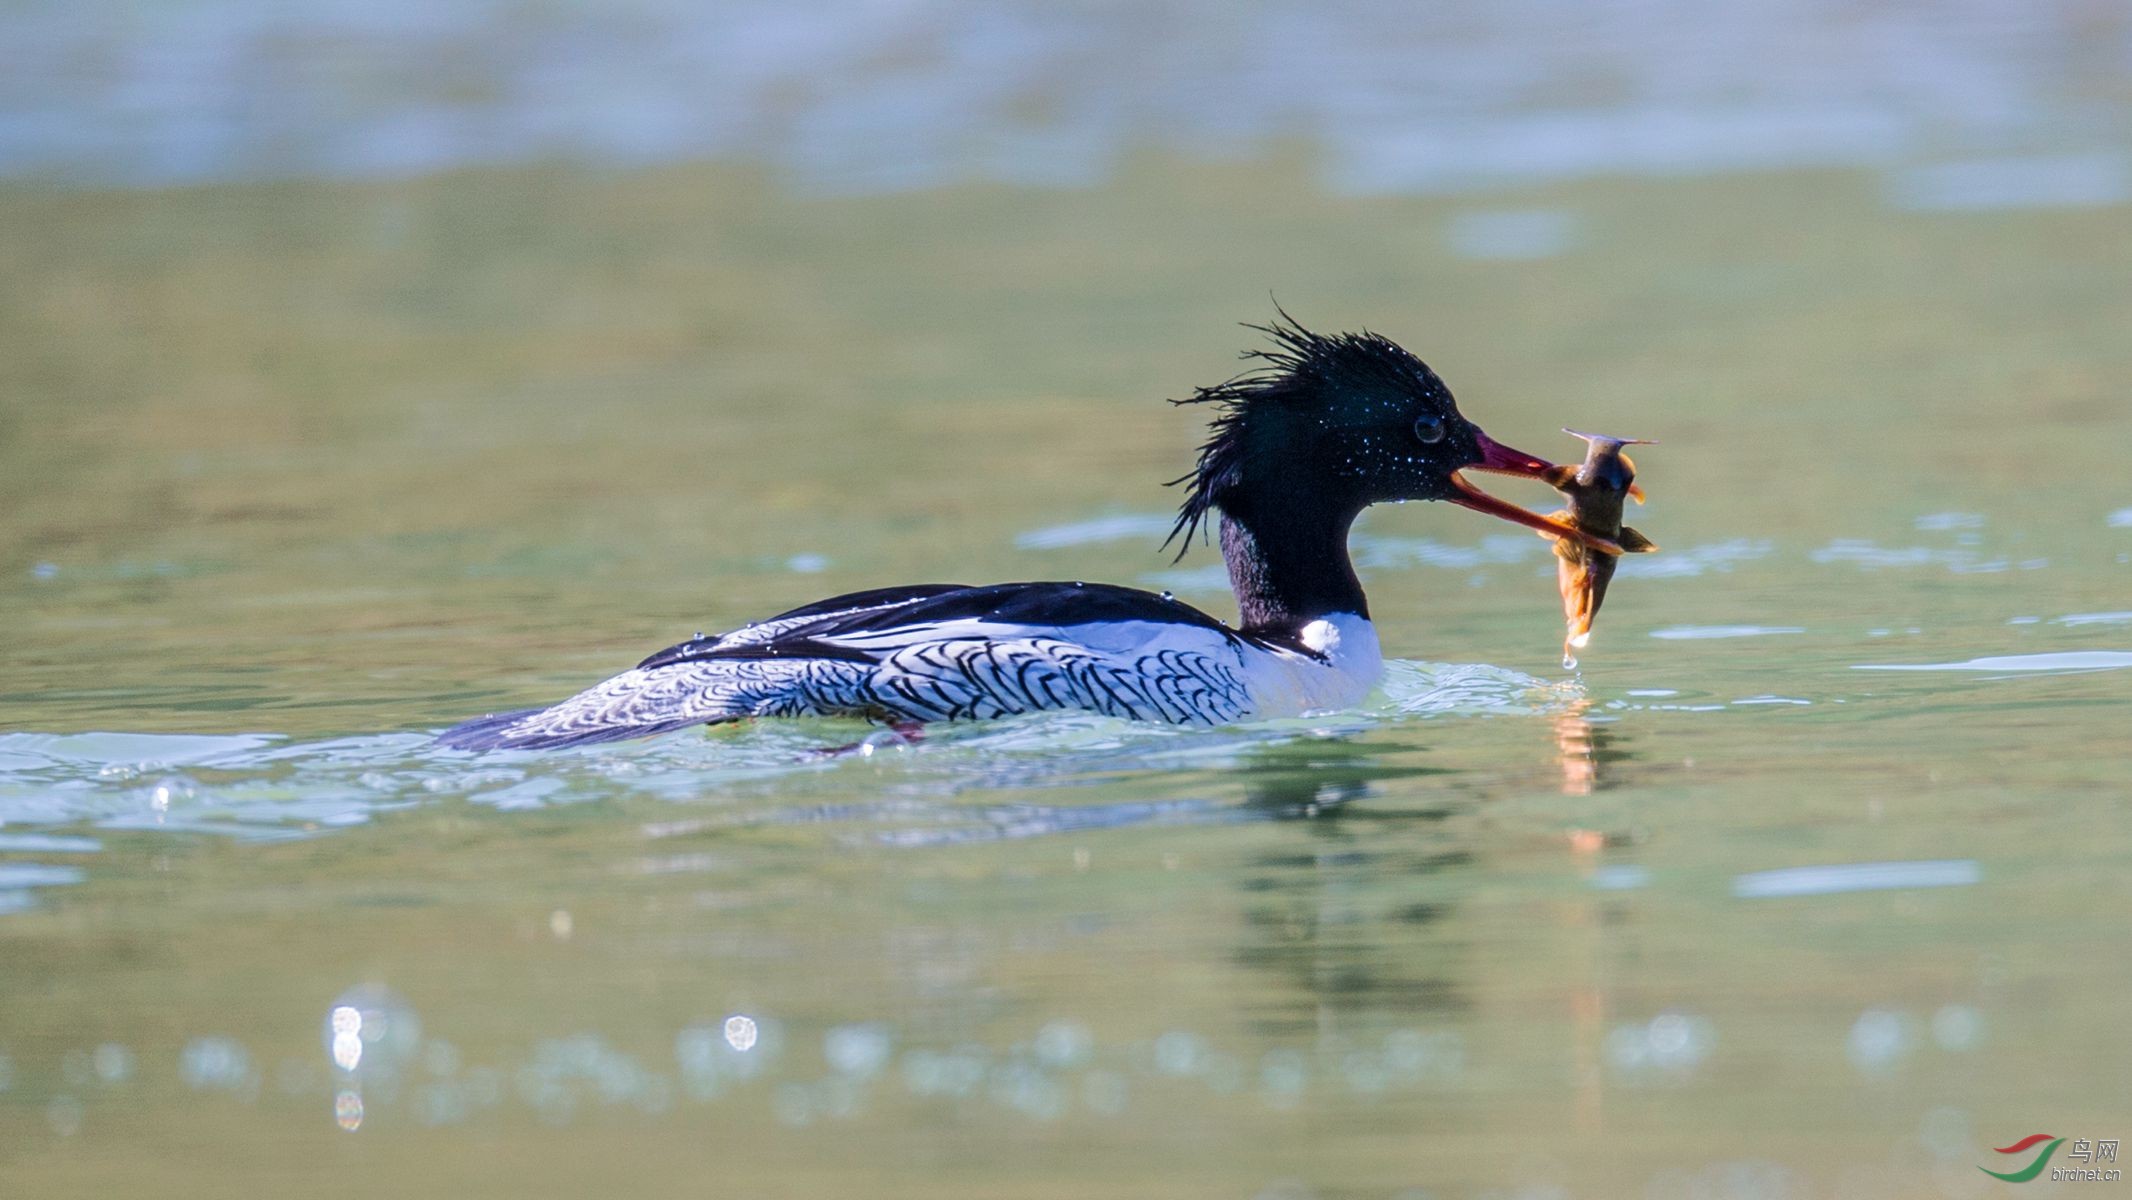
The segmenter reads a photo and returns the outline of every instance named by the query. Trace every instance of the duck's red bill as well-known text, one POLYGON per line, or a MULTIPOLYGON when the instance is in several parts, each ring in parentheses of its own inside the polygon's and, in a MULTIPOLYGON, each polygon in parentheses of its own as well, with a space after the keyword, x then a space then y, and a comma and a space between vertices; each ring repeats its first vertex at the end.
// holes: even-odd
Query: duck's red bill
MULTIPOLYGON (((1571 540, 1604 553, 1619 555, 1623 550, 1616 542, 1516 506, 1480 490, 1456 471, 1449 478, 1460 494, 1452 498, 1453 502, 1470 509, 1530 527, 1549 536, 1571 540)), ((1547 481, 1555 466, 1544 459, 1509 448, 1482 434, 1476 434, 1482 458, 1469 469, 1547 481)))

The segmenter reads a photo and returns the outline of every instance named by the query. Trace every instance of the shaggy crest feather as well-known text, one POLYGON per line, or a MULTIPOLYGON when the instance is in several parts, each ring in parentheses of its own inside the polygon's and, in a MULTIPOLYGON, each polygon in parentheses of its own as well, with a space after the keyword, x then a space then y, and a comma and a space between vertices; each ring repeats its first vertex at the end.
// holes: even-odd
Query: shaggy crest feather
POLYGON ((1384 336, 1368 331, 1323 335, 1307 329, 1277 305, 1278 318, 1270 324, 1243 323, 1243 327, 1268 335, 1274 346, 1243 351, 1240 357, 1263 364, 1221 383, 1197 389, 1191 396, 1170 401, 1176 405, 1210 403, 1219 407, 1192 472, 1168 482, 1167 486, 1189 485, 1177 519, 1162 547, 1182 539, 1176 558, 1188 552, 1193 536, 1207 532, 1223 495, 1240 483, 1253 451, 1246 430, 1268 410, 1335 394, 1335 382, 1373 380, 1441 389, 1443 384, 1421 360, 1384 336))

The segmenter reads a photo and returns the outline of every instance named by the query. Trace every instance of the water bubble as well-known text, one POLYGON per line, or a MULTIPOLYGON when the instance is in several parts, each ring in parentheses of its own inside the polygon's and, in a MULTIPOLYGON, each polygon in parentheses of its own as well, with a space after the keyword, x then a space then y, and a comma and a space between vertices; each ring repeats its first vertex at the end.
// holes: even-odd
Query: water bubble
POLYGON ((197 1090, 243 1091, 253 1079, 249 1054, 241 1044, 231 1038, 210 1036, 192 1039, 182 1050, 180 1058, 180 1076, 187 1085, 197 1090))
POLYGON ((421 1024, 415 1012, 395 993, 379 984, 363 984, 347 990, 330 1005, 321 1035, 330 1061, 343 1072, 361 1071, 370 1079, 388 1079, 413 1060, 421 1044, 421 1024))
POLYGON ((965 1047, 951 1052, 913 1051, 905 1056, 902 1067, 905 1086, 915 1095, 935 1095, 964 1096, 973 1091, 984 1080, 986 1068, 982 1050, 972 1047, 965 1047))
POLYGON ((1301 1053, 1292 1049, 1273 1049, 1262 1056, 1260 1066, 1260 1084, 1268 1104, 1278 1108, 1292 1108, 1298 1105, 1308 1084, 1308 1062, 1301 1053))
POLYGON ((1671 1070, 1683 1070, 1699 1064, 1707 1055, 1714 1038, 1709 1022, 1703 1018, 1686 1016, 1678 1013, 1664 1013, 1652 1019, 1645 1032, 1650 1055, 1654 1065, 1671 1070))
POLYGON ((1616 1069, 1629 1074, 1651 1070, 1683 1075, 1706 1059, 1715 1041, 1714 1029, 1706 1019, 1668 1011, 1643 1024, 1624 1024, 1610 1031, 1605 1041, 1605 1054, 1616 1069))
POLYGON ((833 1070, 849 1075, 868 1076, 877 1072, 889 1059, 892 1043, 892 1036, 879 1025, 848 1025, 832 1029, 824 1036, 824 1057, 833 1070))
POLYGON ((1430 1036, 1415 1030, 1399 1030, 1385 1036, 1384 1059, 1387 1066, 1402 1075, 1412 1076, 1420 1074, 1431 1064, 1434 1054, 1430 1036))
POLYGON ((1951 1004, 1937 1010, 1931 1020, 1931 1029, 1935 1042, 1943 1049, 1959 1052, 1973 1049, 1981 1038, 1984 1023, 1981 1014, 1975 1009, 1965 1005, 1951 1004))
POLYGON ((1166 1075, 1183 1076, 1194 1074, 1200 1067, 1205 1055, 1204 1042, 1195 1034, 1182 1030, 1168 1032, 1160 1036, 1154 1044, 1154 1056, 1157 1069, 1166 1075))
POLYGON ((736 1051, 745 1053, 753 1049, 759 1039, 759 1027, 753 1018, 739 1013, 726 1018, 723 1024, 723 1039, 736 1051))
POLYGON ((353 1132, 359 1128, 364 1118, 364 1105, 360 1093, 352 1089, 344 1089, 337 1093, 334 1100, 335 1122, 342 1131, 353 1132))
POLYGON ((1062 1115, 1066 1098, 1063 1088, 1047 1073, 1033 1064, 1022 1062, 1007 1062, 993 1070, 989 1091, 994 1100, 1037 1120, 1052 1120, 1062 1115))
POLYGON ((1351 1090, 1361 1095, 1369 1095, 1383 1092, 1390 1086, 1390 1075, 1379 1056, 1367 1052, 1355 1051, 1344 1056, 1341 1063, 1341 1073, 1351 1090))
POLYGON ((1034 1052, 1040 1063, 1055 1068, 1066 1068, 1078 1065, 1088 1058, 1093 1048, 1093 1037, 1086 1027, 1071 1021, 1061 1020, 1048 1023, 1039 1030, 1034 1041, 1034 1052))
POLYGON ((1877 1009, 1865 1011, 1855 1022, 1847 1039, 1846 1052, 1854 1066, 1865 1073, 1883 1073, 1891 1069, 1909 1053, 1911 1038, 1909 1018, 1902 1013, 1877 1009))
POLYGON ((346 1071, 353 1071, 360 1063, 363 1047, 361 1036, 362 1017, 359 1008, 343 1005, 332 1008, 328 1015, 329 1053, 335 1065, 346 1071))
POLYGON ((96 1047, 91 1056, 95 1074, 104 1084, 113 1085, 125 1082, 132 1077, 134 1070, 134 1057, 129 1048, 117 1043, 103 1043, 96 1047))
POLYGON ((720 1031, 704 1026, 696 1025, 685 1028, 676 1035, 675 1057, 684 1090, 695 1100, 709 1100, 722 1090, 722 1058, 735 1052, 726 1043, 720 1031))

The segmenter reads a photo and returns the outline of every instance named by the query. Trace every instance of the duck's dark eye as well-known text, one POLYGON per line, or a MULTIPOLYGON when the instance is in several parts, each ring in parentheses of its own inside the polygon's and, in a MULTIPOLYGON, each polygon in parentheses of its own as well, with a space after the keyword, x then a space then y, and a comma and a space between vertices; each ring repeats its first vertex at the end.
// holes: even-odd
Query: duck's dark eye
POLYGON ((1433 444, 1441 441, 1445 434, 1445 426, 1441 417, 1431 414, 1424 414, 1416 418, 1413 428, 1416 439, 1425 444, 1433 444))

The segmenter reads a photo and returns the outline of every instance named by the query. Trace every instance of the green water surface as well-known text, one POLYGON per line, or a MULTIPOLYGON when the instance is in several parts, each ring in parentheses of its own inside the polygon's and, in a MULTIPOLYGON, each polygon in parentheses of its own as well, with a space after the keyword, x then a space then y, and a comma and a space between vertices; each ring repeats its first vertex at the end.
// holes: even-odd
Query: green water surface
POLYGON ((2126 702, 2132 677, 2132 221, 2124 207, 1918 215, 1889 207, 1870 177, 1840 172, 1572 186, 1441 199, 1340 198, 1282 156, 1214 166, 1149 158, 1085 191, 966 187, 869 198, 802 198, 742 168, 466 171, 408 183, 276 183, 114 193, 0 190, 0 1085, 0 1192, 10 1196, 1420 1197, 1987 1196, 2019 1137, 2132 1134, 2126 702), (445 755, 426 735, 468 714, 553 700, 665 644, 843 590, 918 580, 1094 579, 1168 588, 1224 617, 1234 612, 1205 547, 1173 566, 1155 547, 1201 415, 1161 403, 1230 374, 1274 295, 1306 324, 1379 329, 1429 359, 1488 432, 1519 448, 1573 456, 1560 425, 1660 439, 1638 458, 1653 501, 1633 519, 1666 549, 1623 569, 1580 671, 1564 672, 1547 547, 1523 532, 1444 505, 1377 509, 1355 540, 1392 673, 1364 711, 1260 728, 1179 733, 1062 716, 956 730, 835 760, 809 756, 866 728, 805 722, 548 755, 445 755), (1459 258, 1445 231, 1500 208, 1564 214, 1568 248, 1527 262, 1459 258))

